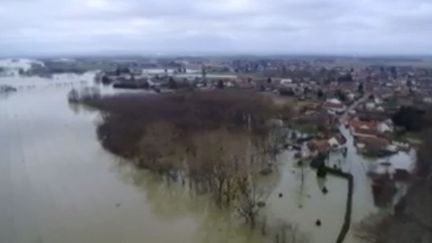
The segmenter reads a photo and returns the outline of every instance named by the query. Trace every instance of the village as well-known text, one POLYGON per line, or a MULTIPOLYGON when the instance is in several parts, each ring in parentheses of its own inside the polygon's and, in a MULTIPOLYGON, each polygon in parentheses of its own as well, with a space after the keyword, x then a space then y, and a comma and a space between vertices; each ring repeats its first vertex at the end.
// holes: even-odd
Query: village
POLYGON ((176 60, 147 68, 128 66, 122 66, 112 70, 101 72, 96 75, 96 82, 119 89, 140 89, 151 90, 157 93, 222 89, 239 89, 254 90, 274 99, 277 103, 293 107, 287 119, 281 118, 279 122, 306 136, 297 138, 296 134, 291 141, 297 151, 296 158, 300 160, 312 160, 318 156, 323 155, 325 165, 342 171, 350 172, 343 162, 348 153, 354 153, 372 161, 367 163, 364 172, 369 177, 376 205, 384 207, 395 206, 397 202, 398 188, 404 188, 415 169, 415 148, 420 143, 419 139, 402 120, 396 118, 404 115, 405 108, 414 106, 417 112, 427 108, 431 103, 432 86, 429 81, 432 70, 427 68, 411 66, 400 66, 372 65, 353 68, 335 65, 329 60, 241 60, 204 61, 176 60))

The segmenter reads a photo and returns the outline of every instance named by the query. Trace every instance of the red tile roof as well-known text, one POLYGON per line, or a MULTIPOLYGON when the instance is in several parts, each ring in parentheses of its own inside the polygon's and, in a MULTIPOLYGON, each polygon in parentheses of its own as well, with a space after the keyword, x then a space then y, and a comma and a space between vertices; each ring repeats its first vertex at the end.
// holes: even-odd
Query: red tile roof
POLYGON ((390 143, 390 141, 384 138, 376 137, 358 137, 358 142, 363 143, 367 146, 375 145, 376 146, 384 147, 389 145, 390 143))
POLYGON ((351 120, 349 123, 351 127, 355 130, 377 130, 377 124, 375 122, 371 122, 356 120, 351 120))

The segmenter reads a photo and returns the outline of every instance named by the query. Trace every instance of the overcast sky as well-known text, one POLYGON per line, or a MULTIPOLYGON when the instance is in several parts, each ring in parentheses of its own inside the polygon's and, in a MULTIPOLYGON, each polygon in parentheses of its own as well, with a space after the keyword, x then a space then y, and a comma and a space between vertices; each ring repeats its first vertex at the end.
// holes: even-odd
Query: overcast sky
POLYGON ((180 0, 0 0, 0 55, 29 55, 88 54, 196 54, 204 53, 223 54, 351 54, 357 55, 380 54, 406 55, 411 54, 432 54, 432 0, 180 0))

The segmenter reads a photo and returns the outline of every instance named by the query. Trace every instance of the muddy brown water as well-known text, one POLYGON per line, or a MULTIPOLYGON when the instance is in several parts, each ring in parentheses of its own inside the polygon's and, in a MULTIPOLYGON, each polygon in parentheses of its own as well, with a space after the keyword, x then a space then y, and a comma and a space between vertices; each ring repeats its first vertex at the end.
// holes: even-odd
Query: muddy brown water
MULTIPOLYGON (((0 243, 113 243, 228 242, 236 243, 249 242, 274 242, 272 237, 263 238, 259 232, 253 232, 225 211, 214 208, 206 196, 193 196, 181 185, 168 183, 156 175, 133 168, 102 148, 96 137, 96 125, 99 120, 98 113, 69 105, 66 98, 68 91, 73 88, 92 84, 93 74, 80 75, 60 75, 53 79, 8 77, 0 79, 0 84, 13 84, 19 88, 18 92, 0 96, 0 243)), ((306 169, 302 172, 295 164, 292 151, 281 153, 278 159, 280 166, 276 177, 269 180, 266 206, 260 211, 260 217, 271 225, 287 225, 299 235, 305 235, 310 242, 334 242, 341 227, 344 214, 347 186, 343 179, 330 177, 323 181, 317 180, 314 170, 306 169), (322 194, 321 189, 324 184, 329 190, 329 194, 322 194), (322 227, 314 226, 317 219, 322 221, 322 227)), ((359 221, 370 213, 376 211, 364 171, 364 161, 351 152, 344 165, 355 174, 356 182, 354 197, 353 221, 359 221)), ((351 234, 345 242, 358 242, 351 234)))

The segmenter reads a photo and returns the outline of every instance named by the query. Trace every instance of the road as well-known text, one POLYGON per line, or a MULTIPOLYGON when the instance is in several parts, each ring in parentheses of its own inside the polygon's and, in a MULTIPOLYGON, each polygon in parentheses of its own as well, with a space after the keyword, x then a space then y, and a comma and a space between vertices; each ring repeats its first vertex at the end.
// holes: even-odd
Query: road
POLYGON ((366 101, 370 95, 370 93, 367 93, 362 96, 362 97, 357 100, 347 108, 345 112, 341 115, 339 119, 340 123, 341 124, 345 124, 348 118, 349 112, 353 110, 360 104, 366 101))

